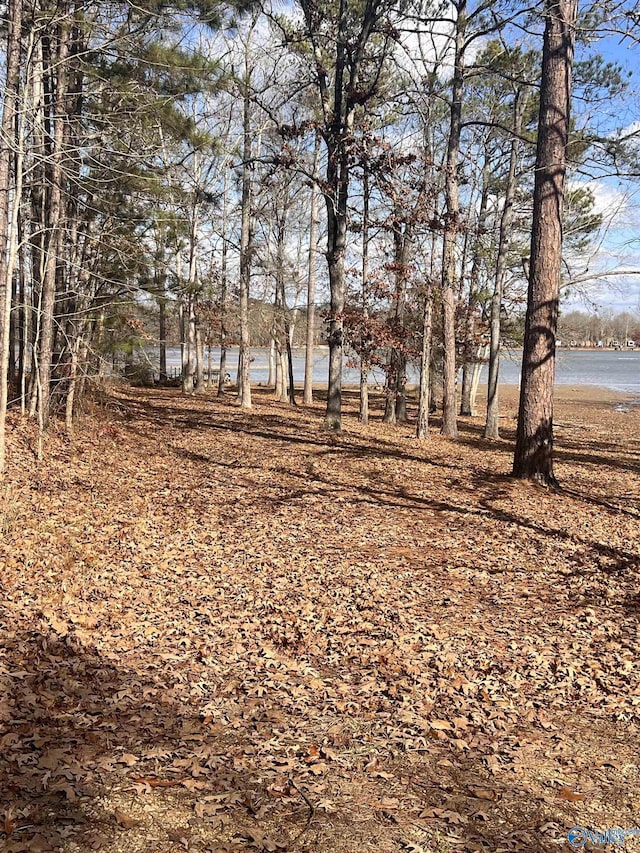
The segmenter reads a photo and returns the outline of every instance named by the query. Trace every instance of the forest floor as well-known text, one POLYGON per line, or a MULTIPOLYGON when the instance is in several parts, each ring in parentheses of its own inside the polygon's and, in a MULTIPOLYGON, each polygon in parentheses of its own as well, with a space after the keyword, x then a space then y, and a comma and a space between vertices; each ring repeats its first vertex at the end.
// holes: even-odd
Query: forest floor
MULTIPOLYGON (((463 418, 458 443, 439 437, 435 418, 429 440, 417 443, 410 425, 357 424, 355 398, 349 401, 342 435, 322 432, 322 404, 293 410, 256 391, 254 411, 240 412, 231 399, 185 398, 175 391, 118 389, 93 404, 71 442, 53 429, 42 463, 35 461, 33 428, 16 418, 11 421, 9 471, 0 491, 0 632, 0 850, 15 853, 278 851, 332 853, 570 850, 568 830, 640 829, 640 576, 640 407, 618 413, 612 392, 558 388, 557 473, 564 490, 557 493, 510 479, 516 405, 514 388, 503 395, 502 441, 482 440, 482 418, 463 418)), ((640 850, 640 838, 628 835, 626 850, 640 850)))

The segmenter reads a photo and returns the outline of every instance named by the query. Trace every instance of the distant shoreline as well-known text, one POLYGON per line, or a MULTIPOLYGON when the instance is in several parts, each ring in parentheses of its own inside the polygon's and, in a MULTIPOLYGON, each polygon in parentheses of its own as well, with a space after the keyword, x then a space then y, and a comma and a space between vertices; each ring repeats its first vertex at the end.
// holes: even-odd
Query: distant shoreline
MULTIPOLYGON (((623 400, 634 399, 640 401, 640 393, 614 389, 605 386, 593 385, 580 385, 568 383, 556 383, 554 387, 554 394, 557 399, 564 399, 578 395, 584 398, 591 398, 596 399, 594 395, 598 393, 598 399, 603 400, 603 391, 610 397, 612 402, 623 400)), ((500 390, 508 394, 519 394, 519 383, 504 383, 500 382, 500 390)), ((477 398, 478 404, 486 399, 487 389, 486 384, 479 384, 477 398)), ((342 389, 352 391, 359 391, 359 385, 352 383, 342 383, 342 389)), ((412 393, 418 390, 417 384, 407 385, 407 390, 412 393)), ((319 384, 314 384, 314 390, 323 391, 326 387, 319 384)), ((299 390, 296 382, 296 391, 299 390)))

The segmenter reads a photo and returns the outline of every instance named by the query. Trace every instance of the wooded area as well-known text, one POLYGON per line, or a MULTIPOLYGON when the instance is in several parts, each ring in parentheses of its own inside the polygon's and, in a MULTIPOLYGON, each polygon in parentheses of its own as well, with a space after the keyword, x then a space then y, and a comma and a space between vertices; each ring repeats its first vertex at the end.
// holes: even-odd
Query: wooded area
POLYGON ((3 7, 2 106, 0 125, 0 627, 0 846, 9 853, 317 851, 323 853, 555 851, 577 832, 638 827, 638 621, 640 408, 628 394, 555 385, 557 348, 634 361, 640 342, 640 309, 627 298, 635 275, 632 204, 640 173, 638 99, 627 58, 637 56, 640 10, 633 2, 545 0, 533 7, 510 0, 301 0, 288 4, 11 0, 3 7), (596 304, 595 292, 608 281, 617 286, 625 308, 596 304), (507 355, 519 358, 520 388, 500 382, 507 355), (315 359, 326 351, 327 383, 314 380, 315 359), (268 380, 256 383, 257 359, 265 359, 268 380), (614 247, 612 232, 622 233, 629 256, 614 247))
MULTIPOLYGON (((224 393, 227 346, 240 344, 237 398, 245 410, 251 407, 251 348, 257 334, 272 347, 276 398, 296 403, 290 354, 298 325, 304 321, 308 361, 319 341, 330 347, 326 428, 341 430, 342 375, 345 358, 361 365, 361 419, 367 421, 368 368, 383 365, 386 376, 386 423, 406 420, 407 363, 420 364, 422 404, 417 436, 427 435, 429 410, 442 398, 444 435, 457 437, 457 413, 470 414, 477 364, 489 359, 487 437, 498 437, 500 343, 525 319, 521 425, 513 473, 556 485, 552 467, 552 404, 556 330, 561 289, 576 289, 613 272, 592 263, 608 225, 595 201, 596 181, 613 176, 631 186, 638 171, 634 123, 621 106, 635 97, 626 69, 598 52, 600 42, 636 46, 636 7, 627 3, 581 7, 550 2, 535 11, 514 2, 434 4, 373 0, 362 3, 302 3, 283 11, 260 5, 245 11, 204 1, 189 6, 69 3, 9 2, 0 159, 0 286, 2 290, 2 354, 0 399, 0 467, 4 467, 6 405, 15 405, 40 424, 40 452, 51 417, 63 413, 68 434, 96 377, 123 371, 131 377, 152 358, 160 383, 167 380, 166 344, 182 346, 182 391, 202 392, 213 371, 204 348, 219 347, 219 392, 224 393)), ((307 369, 303 400, 312 400, 311 373, 307 369)))

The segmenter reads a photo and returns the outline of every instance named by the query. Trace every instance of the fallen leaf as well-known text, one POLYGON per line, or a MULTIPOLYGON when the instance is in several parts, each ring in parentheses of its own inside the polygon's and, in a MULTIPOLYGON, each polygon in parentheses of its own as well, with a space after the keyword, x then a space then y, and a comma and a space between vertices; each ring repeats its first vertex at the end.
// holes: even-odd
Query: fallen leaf
POLYGON ((167 830, 167 834, 170 840, 181 844, 186 848, 188 848, 192 834, 192 830, 188 828, 172 828, 167 830))
POLYGON ((6 810, 4 818, 3 825, 4 832, 6 836, 10 836, 13 832, 16 825, 15 821, 13 817, 13 811, 15 807, 11 806, 6 810))
POLYGON ((497 792, 492 790, 481 788, 471 788, 470 792, 472 796, 478 799, 486 800, 495 802, 499 797, 497 792))
POLYGON ((143 784, 152 788, 166 788, 178 786, 180 782, 176 780, 164 780, 151 777, 133 777, 132 781, 139 784, 143 784))
POLYGON ((429 720, 429 724, 432 729, 439 731, 449 731, 453 730, 453 726, 449 721, 440 719, 433 720, 429 720))
POLYGON ((114 813, 115 818, 118 824, 123 828, 128 830, 133 828, 138 825, 139 825, 140 821, 132 818, 125 813, 117 809, 116 809, 114 813))
POLYGON ((559 799, 571 802, 576 802, 585 800, 585 795, 575 792, 570 788, 566 786, 562 786, 559 790, 557 795, 559 799))

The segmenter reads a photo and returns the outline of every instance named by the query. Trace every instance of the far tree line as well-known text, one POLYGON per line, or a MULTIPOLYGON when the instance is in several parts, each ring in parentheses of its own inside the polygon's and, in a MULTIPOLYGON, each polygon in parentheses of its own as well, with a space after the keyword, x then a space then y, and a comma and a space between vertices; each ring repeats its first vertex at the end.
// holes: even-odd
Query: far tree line
POLYGON ((640 309, 634 312, 628 311, 615 312, 611 311, 588 312, 575 309, 561 313, 558 325, 558 337, 562 345, 567 346, 571 345, 596 347, 601 346, 607 347, 617 343, 623 346, 628 342, 632 340, 640 345, 640 309))
POLYGON ((623 69, 597 54, 598 39, 613 32, 635 45, 637 17, 631 4, 578 5, 576 0, 547 0, 538 12, 514 1, 433 3, 414 0, 299 0, 290 15, 264 4, 245 11, 206 0, 184 5, 12 0, 6 6, 5 82, 0 147, 0 467, 4 467, 6 411, 13 404, 38 421, 41 440, 53 415, 63 414, 69 433, 84 397, 108 356, 145 340, 158 344, 160 379, 167 379, 166 344, 177 331, 182 347, 181 390, 197 394, 211 370, 206 351, 220 348, 218 392, 223 394, 229 344, 239 341, 238 403, 251 408, 251 347, 269 342, 278 397, 294 403, 291 347, 304 341, 308 357, 303 402, 313 400, 310 366, 318 339, 330 348, 325 428, 342 427, 342 371, 345 354, 361 366, 360 420, 368 422, 368 369, 380 365, 385 371, 386 422, 406 419, 406 373, 409 360, 421 364, 417 437, 426 437, 436 383, 442 402, 442 433, 456 439, 458 412, 469 415, 478 363, 489 360, 486 437, 498 437, 500 344, 526 305, 520 411, 513 474, 553 485, 553 377, 561 287, 589 281, 588 257, 607 225, 595 206, 593 180, 609 173, 630 181, 637 172, 634 138, 618 115, 629 83, 623 69), (461 396, 455 378, 463 366, 461 396))

